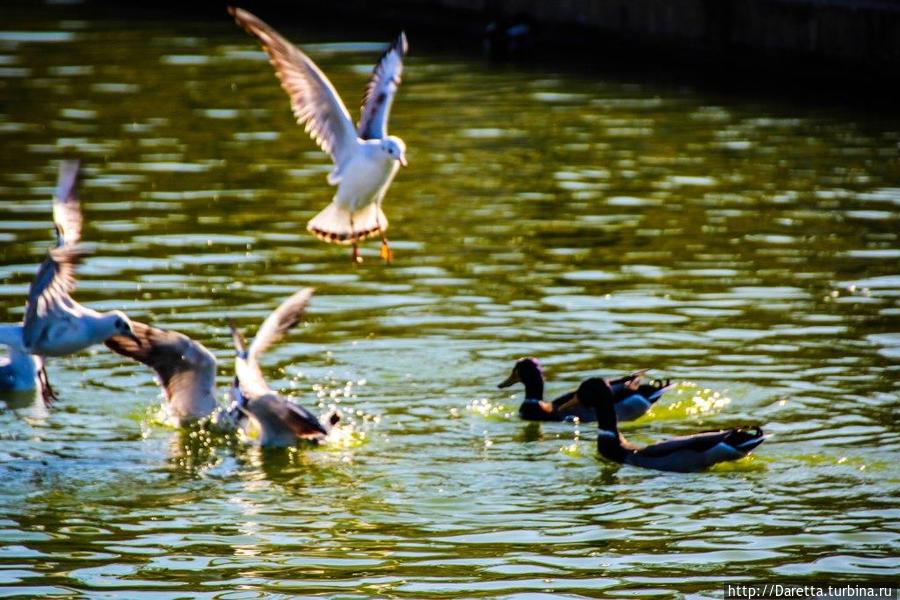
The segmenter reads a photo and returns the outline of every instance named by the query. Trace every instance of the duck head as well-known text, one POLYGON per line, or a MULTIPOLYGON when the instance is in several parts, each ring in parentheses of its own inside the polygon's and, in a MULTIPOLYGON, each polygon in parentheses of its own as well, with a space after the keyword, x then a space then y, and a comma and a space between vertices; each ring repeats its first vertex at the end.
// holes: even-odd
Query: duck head
POLYGON ((524 383, 526 390, 526 399, 534 399, 539 400, 543 399, 543 394, 544 378, 542 369, 537 359, 532 357, 526 357, 518 360, 514 366, 509 377, 498 385, 498 388, 506 388, 518 383, 524 383))
POLYGON ((618 434, 617 419, 613 399, 613 393, 607 381, 601 378, 591 378, 582 382, 576 392, 577 400, 587 406, 593 408, 597 416, 598 427, 600 430, 618 434))

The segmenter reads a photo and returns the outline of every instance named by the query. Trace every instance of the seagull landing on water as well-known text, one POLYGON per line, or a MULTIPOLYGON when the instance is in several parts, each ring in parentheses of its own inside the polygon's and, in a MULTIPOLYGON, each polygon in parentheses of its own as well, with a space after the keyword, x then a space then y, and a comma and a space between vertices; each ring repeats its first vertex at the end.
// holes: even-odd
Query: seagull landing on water
POLYGON ((40 266, 31 284, 26 305, 24 322, 20 325, 0 325, 0 343, 9 346, 9 357, 0 370, 0 389, 24 390, 38 388, 47 403, 57 398, 46 374, 43 357, 69 355, 101 342, 114 335, 134 336, 129 318, 120 311, 100 313, 77 303, 70 295, 75 287, 75 268, 88 252, 79 245, 81 235, 82 215, 76 193, 79 170, 79 161, 69 160, 60 163, 57 187, 53 202, 53 213, 57 242, 40 266))
POLYGON ((332 84, 312 60, 257 17, 242 9, 229 7, 229 12, 240 26, 258 39, 267 53, 285 90, 289 94, 294 116, 321 148, 332 157, 335 167, 326 180, 338 188, 330 205, 308 222, 307 230, 325 242, 352 245, 352 261, 361 262, 357 244, 368 237, 378 233, 382 239, 381 256, 387 263, 393 259, 385 233, 389 223, 380 205, 399 167, 406 166, 405 145, 400 138, 387 135, 387 123, 392 102, 401 80, 402 60, 408 49, 405 33, 401 33, 376 64, 365 91, 358 127, 354 127, 350 115, 332 84))
POLYGON ((134 337, 129 318, 120 311, 98 312, 80 304, 71 297, 76 285, 75 268, 89 252, 79 244, 82 222, 82 216, 75 192, 78 178, 79 162, 66 160, 60 165, 59 182, 54 201, 54 222, 57 234, 57 246, 49 251, 30 286, 22 329, 23 348, 32 354, 44 356, 63 356, 75 353, 115 335, 134 337))
POLYGON ((302 407, 285 399, 267 385, 257 363, 258 357, 298 322, 312 293, 312 289, 303 289, 285 300, 264 322, 248 351, 239 332, 232 326, 235 343, 241 343, 235 362, 236 377, 231 393, 235 403, 226 411, 217 402, 216 380, 217 362, 215 356, 201 343, 177 331, 162 329, 135 321, 132 325, 136 339, 125 336, 116 336, 107 340, 105 345, 115 352, 151 367, 156 372, 158 381, 164 392, 166 413, 171 424, 181 427, 211 416, 214 428, 226 431, 247 425, 250 417, 261 427, 260 444, 264 446, 279 446, 294 445, 300 439, 320 442, 340 418, 339 413, 333 412, 320 419, 302 407))
POLYGON ((268 348, 279 341, 289 329, 298 323, 313 293, 313 288, 304 288, 282 302, 263 322, 249 347, 234 323, 230 324, 236 352, 235 375, 231 393, 234 400, 232 411, 236 422, 245 427, 248 417, 258 426, 260 433, 259 444, 265 447, 286 447, 296 445, 299 440, 318 442, 324 440, 333 426, 340 420, 340 412, 333 411, 319 419, 302 406, 286 399, 268 385, 257 361, 268 348))

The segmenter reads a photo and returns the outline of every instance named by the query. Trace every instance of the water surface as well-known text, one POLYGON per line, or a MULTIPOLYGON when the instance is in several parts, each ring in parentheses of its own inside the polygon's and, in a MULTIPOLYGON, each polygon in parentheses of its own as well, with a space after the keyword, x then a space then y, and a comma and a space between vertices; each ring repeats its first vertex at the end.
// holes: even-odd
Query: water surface
MULTIPOLYGON (((328 160, 293 123, 286 99, 256 43, 222 15, 221 22, 117 21, 86 15, 77 5, 34 10, 10 9, 0 32, 0 300, 3 321, 20 320, 28 283, 51 240, 50 202, 58 159, 78 155, 84 162, 85 237, 95 251, 81 269, 77 299, 97 309, 123 308, 135 318, 182 331, 205 343, 219 358, 223 390, 231 371, 226 315, 251 329, 285 296, 302 286, 318 287, 306 324, 268 355, 264 370, 272 385, 318 411, 337 404, 348 418, 337 441, 319 449, 267 452, 200 432, 175 432, 154 419, 160 396, 149 371, 101 348, 50 363, 50 374, 63 400, 49 412, 27 397, 6 397, 0 418, 0 594, 239 598, 310 594, 353 597, 717 596, 723 580, 899 580, 898 385, 900 266, 900 120, 859 112, 801 106, 555 69, 552 64, 493 67, 475 58, 429 53, 410 29, 411 54, 390 126, 409 146, 410 167, 399 174, 385 201, 397 263, 380 265, 377 242, 364 245, 364 265, 354 269, 345 250, 307 236, 304 224, 329 201, 328 160), (751 459, 701 474, 673 475, 610 465, 597 458, 591 425, 525 424, 514 417, 520 391, 495 389, 521 355, 541 356, 556 394, 589 374, 614 375, 644 367, 681 383, 651 415, 624 428, 638 442, 741 422, 759 423, 774 434, 751 459)), ((389 36, 348 38, 341 30, 284 28, 328 73, 354 113, 367 73, 389 36)))

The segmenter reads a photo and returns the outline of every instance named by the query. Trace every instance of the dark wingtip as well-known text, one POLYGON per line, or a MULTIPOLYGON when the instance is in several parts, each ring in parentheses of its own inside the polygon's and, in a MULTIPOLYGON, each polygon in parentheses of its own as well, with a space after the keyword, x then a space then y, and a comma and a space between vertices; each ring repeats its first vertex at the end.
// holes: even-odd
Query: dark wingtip
POLYGON ((79 159, 65 159, 59 162, 57 185, 55 193, 58 200, 63 200, 74 192, 78 184, 81 164, 79 159))
POLYGON ((246 342, 242 334, 233 319, 228 318, 227 321, 232 337, 237 357, 246 360, 248 356, 248 352, 246 342))

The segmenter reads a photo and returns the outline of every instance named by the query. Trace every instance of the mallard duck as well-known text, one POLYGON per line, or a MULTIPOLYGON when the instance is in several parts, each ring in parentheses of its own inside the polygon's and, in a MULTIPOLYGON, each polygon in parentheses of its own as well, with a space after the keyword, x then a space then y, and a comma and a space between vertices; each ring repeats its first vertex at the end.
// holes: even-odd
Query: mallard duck
POLYGON ((349 113, 329 80, 310 58, 256 16, 242 9, 229 7, 229 11, 237 23, 260 42, 290 98, 295 117, 321 148, 332 157, 335 167, 327 178, 329 184, 337 187, 332 203, 309 221, 307 229, 321 240, 332 243, 352 245, 352 262, 361 262, 357 243, 370 236, 379 234, 382 240, 381 256, 387 263, 393 259, 385 235, 388 221, 381 207, 382 201, 399 167, 407 165, 405 144, 399 137, 388 135, 387 126, 390 109, 401 79, 403 58, 408 48, 404 32, 400 34, 376 64, 365 92, 358 126, 354 126, 349 113))
POLYGON ((629 443, 619 431, 613 397, 613 391, 608 382, 600 378, 591 378, 581 384, 575 394, 580 403, 593 407, 598 417, 598 450, 603 457, 615 462, 664 471, 685 472, 699 471, 721 462, 736 460, 745 457, 765 440, 766 436, 760 427, 754 425, 733 427, 728 429, 708 431, 675 438, 640 448, 629 443))
POLYGON ((288 400, 269 387, 259 367, 258 360, 263 353, 299 321, 313 292, 313 288, 305 288, 283 301, 279 307, 269 315, 259 328, 253 342, 248 346, 241 333, 234 324, 230 324, 236 353, 235 374, 231 392, 234 401, 232 411, 238 424, 245 425, 248 418, 255 422, 260 429, 259 444, 264 447, 287 447, 296 445, 300 441, 319 442, 325 438, 331 429, 340 419, 340 414, 334 410, 321 420, 303 407, 288 400))
MULTIPOLYGON (((503 389, 517 383, 523 383, 525 387, 525 398, 519 409, 520 416, 526 420, 560 421, 577 419, 582 422, 591 422, 596 420, 596 414, 592 408, 578 402, 574 391, 568 392, 550 402, 543 401, 544 376, 539 361, 531 356, 517 360, 509 377, 497 386, 503 389)), ((641 379, 646 370, 641 370, 609 382, 614 394, 614 403, 617 416, 620 421, 635 420, 641 416, 667 391, 673 387, 670 381, 655 380, 649 384, 641 384, 641 379)))

